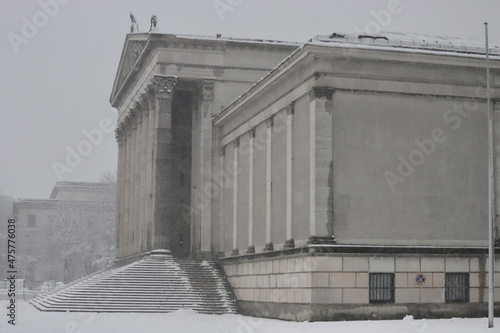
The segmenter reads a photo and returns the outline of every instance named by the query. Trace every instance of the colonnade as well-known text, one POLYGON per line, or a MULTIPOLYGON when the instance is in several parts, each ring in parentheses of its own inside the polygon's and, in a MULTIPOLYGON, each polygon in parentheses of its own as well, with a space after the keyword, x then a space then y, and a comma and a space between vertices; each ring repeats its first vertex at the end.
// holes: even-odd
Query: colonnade
POLYGON ((118 154, 117 197, 117 231, 116 258, 123 258, 158 248, 168 248, 170 244, 168 229, 169 223, 169 207, 172 194, 167 186, 171 181, 171 162, 169 158, 171 150, 172 97, 177 81, 177 77, 171 76, 155 75, 148 86, 136 99, 129 111, 118 125, 116 132, 116 137, 119 148, 118 154))
MULTIPOLYGON (((309 237, 331 237, 333 233, 332 160, 333 155, 332 130, 332 90, 315 88, 309 94, 309 110, 296 110, 294 101, 228 142, 227 137, 221 140, 222 154, 215 165, 220 164, 220 172, 224 173, 227 144, 232 143, 232 196, 220 195, 221 222, 219 231, 222 235, 230 226, 232 251, 236 255, 241 250, 253 253, 257 244, 265 251, 275 250, 273 240, 283 239, 283 248, 294 248, 296 237, 305 238, 294 231, 296 223, 309 223, 309 237), (294 221, 294 176, 293 170, 295 158, 309 159, 309 174, 299 175, 309 178, 309 221, 294 221), (303 156, 294 156, 294 112, 309 112, 309 141, 308 152, 303 156), (260 130, 259 139, 264 133, 265 165, 255 165, 256 139, 256 129, 259 125, 260 130), (264 221, 255 221, 255 196, 265 196, 264 221), (247 196, 247 213, 244 220, 238 217, 238 201, 247 196), (283 185, 278 189, 273 187, 277 164, 284 175, 283 185), (277 198, 285 204, 279 218, 273 215, 273 198, 277 198), (241 135, 246 135, 248 156, 240 161, 241 148, 239 143, 241 135), (273 152, 273 143, 275 137, 287 143, 284 152, 273 152), (263 193, 258 193, 254 185, 257 177, 265 177, 265 189, 259 189, 263 193), (254 229, 259 222, 265 230, 265 237, 256 240, 254 229), (228 199, 231 203, 231 212, 224 211, 224 203, 228 199), (242 232, 246 236, 244 249, 240 244, 242 232), (242 185, 238 184, 238 177, 245 177, 242 185), (275 157, 275 153, 280 153, 279 160, 275 157), (241 174, 242 165, 246 174, 241 174), (277 237, 276 232, 284 233, 277 237)), ((175 195, 168 184, 172 184, 172 98, 178 80, 175 76, 155 75, 148 86, 136 99, 129 111, 119 123, 116 134, 119 147, 117 187, 118 198, 117 211, 117 239, 116 258, 124 258, 159 248, 170 249, 174 246, 171 227, 174 223, 172 213, 175 195)), ((214 152, 212 147, 213 133, 212 124, 214 89, 214 79, 207 78, 202 81, 198 120, 193 125, 193 131, 199 131, 199 142, 193 142, 192 153, 200 157, 192 160, 200 164, 192 166, 193 174, 191 213, 191 254, 196 255, 209 252, 218 247, 214 242, 224 238, 213 234, 212 193, 214 175, 218 170, 212 170, 214 152)))
POLYGON ((231 227, 232 255, 241 255, 242 244, 247 244, 246 253, 254 253, 257 247, 265 251, 279 250, 273 240, 281 239, 283 249, 294 248, 296 237, 308 239, 312 242, 335 242, 333 235, 333 196, 332 171, 333 151, 332 100, 333 90, 329 89, 314 88, 309 93, 309 110, 296 110, 294 102, 279 110, 244 133, 236 130, 223 139, 220 161, 220 174, 231 173, 231 194, 222 195, 222 201, 231 200, 231 205, 220 204, 222 213, 221 230, 231 227), (309 160, 309 174, 300 175, 300 177, 309 177, 309 221, 295 221, 293 216, 294 192, 299 190, 294 185, 294 160, 297 158, 309 160), (294 132, 294 112, 309 112, 309 145, 307 155, 303 151, 300 156, 294 156, 293 138, 294 132), (276 160, 273 156, 279 152, 273 152, 273 141, 280 136, 284 136, 286 141, 285 162, 276 160), (259 140, 264 136, 265 164, 256 165, 255 160, 257 127, 260 131, 259 140), (285 174, 285 186, 278 189, 273 185, 273 167, 285 174), (276 196, 285 203, 284 214, 278 218, 273 215, 273 200, 276 196), (245 198, 248 194, 247 220, 239 219, 239 211, 242 207, 240 196, 244 193, 245 198), (293 227, 298 223, 309 223, 309 235, 297 235, 293 227), (254 186, 256 177, 265 177, 265 189, 257 193, 254 186), (255 239, 255 225, 260 223, 265 230, 265 239, 255 239), (256 209, 265 209, 265 221, 254 220, 256 209), (265 195, 265 205, 260 207, 254 205, 255 198, 265 195), (248 186, 241 186, 237 180, 248 176, 248 186), (245 229, 247 238, 242 241, 240 228, 245 229), (244 136, 248 146, 243 149, 240 143, 244 136), (242 154, 248 154, 244 161, 249 166, 242 166, 242 154), (231 143, 232 151, 228 153, 227 148, 231 143), (239 135, 230 136, 238 131, 239 135), (283 235, 275 235, 276 231, 283 235), (229 170, 224 170, 230 165, 229 170))

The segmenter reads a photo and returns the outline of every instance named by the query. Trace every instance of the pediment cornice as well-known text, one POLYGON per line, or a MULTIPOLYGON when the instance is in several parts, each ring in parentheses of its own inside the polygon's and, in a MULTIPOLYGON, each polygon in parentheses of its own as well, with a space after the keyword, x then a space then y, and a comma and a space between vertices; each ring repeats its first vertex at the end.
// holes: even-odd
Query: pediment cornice
POLYGON ((264 41, 254 41, 219 39, 212 39, 179 37, 171 34, 129 34, 126 40, 110 100, 113 107, 118 107, 135 82, 138 76, 150 60, 152 55, 159 50, 171 49, 174 50, 194 50, 198 51, 222 53, 229 49, 250 50, 268 52, 293 52, 298 46, 294 44, 280 43, 267 43, 264 41))

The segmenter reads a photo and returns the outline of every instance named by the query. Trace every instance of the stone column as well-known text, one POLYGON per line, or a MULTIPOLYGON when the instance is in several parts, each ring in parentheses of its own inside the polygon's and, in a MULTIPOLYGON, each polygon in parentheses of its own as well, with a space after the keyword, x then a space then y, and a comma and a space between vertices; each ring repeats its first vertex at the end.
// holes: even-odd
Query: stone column
POLYGON ((266 144, 266 238, 265 251, 273 251, 274 249, 271 239, 272 207, 271 201, 272 199, 272 137, 273 121, 273 117, 270 117, 266 122, 267 127, 266 144))
POLYGON ((254 173, 253 169, 254 163, 254 144, 256 128, 254 126, 249 132, 249 174, 248 191, 249 195, 248 206, 248 243, 249 245, 247 249, 246 253, 249 254, 255 253, 255 247, 253 244, 253 183, 254 173))
POLYGON ((220 202, 219 200, 220 219, 219 217, 220 222, 219 233, 220 251, 225 253, 225 218, 226 216, 224 210, 224 202, 225 198, 224 194, 226 187, 226 182, 224 170, 225 146, 221 146, 220 155, 219 159, 220 163, 219 167, 220 167, 219 173, 220 181, 220 202))
POLYGON ((294 109, 294 103, 286 107, 286 240, 284 248, 294 248, 295 246, 293 235, 292 199, 292 168, 293 164, 292 147, 292 124, 294 109))
POLYGON ((146 188, 146 194, 147 204, 146 213, 147 229, 146 233, 147 239, 146 251, 150 251, 154 249, 154 200, 154 177, 155 175, 153 165, 153 161, 155 157, 154 150, 156 115, 156 100, 153 87, 151 85, 147 90, 146 95, 149 112, 147 142, 147 153, 146 176, 147 185, 146 188))
POLYGON ((237 231, 238 231, 238 219, 237 215, 238 211, 238 171, 239 149, 239 138, 234 141, 233 174, 233 198, 232 202, 233 202, 232 208, 233 208, 232 212, 233 230, 233 248, 232 255, 239 255, 239 251, 237 239, 238 235, 237 231))
POLYGON ((332 99, 333 89, 315 88, 309 92, 310 102, 310 243, 334 243, 335 239, 333 235, 333 159, 333 143, 332 133, 333 129, 332 116, 332 99))
POLYGON ((125 178, 125 184, 124 188, 125 196, 124 204, 125 208, 125 215, 123 233, 124 246, 123 248, 124 252, 124 256, 128 256, 130 254, 131 240, 131 225, 132 221, 131 216, 130 202, 131 192, 130 184, 131 166, 131 154, 132 122, 131 118, 130 113, 125 120, 126 124, 127 131, 126 148, 126 159, 125 163, 126 167, 125 178))
POLYGON ((155 154, 153 165, 155 172, 155 191, 154 196, 155 214, 154 218, 155 232, 155 249, 159 249, 163 248, 168 249, 171 247, 171 226, 172 224, 170 211, 172 207, 171 203, 172 199, 171 187, 172 181, 171 177, 172 163, 171 131, 172 119, 172 101, 174 89, 177 82, 177 77, 173 76, 155 75, 153 81, 153 86, 155 90, 156 103, 155 140, 154 148, 155 154))
POLYGON ((201 157, 200 155, 201 179, 200 190, 202 193, 202 202, 200 214, 201 216, 200 221, 201 225, 200 232, 201 252, 207 254, 210 258, 211 246, 211 228, 212 230, 211 221, 212 209, 211 204, 212 192, 212 188, 211 184, 212 180, 212 119, 213 113, 214 85, 215 79, 211 78, 205 78, 202 83, 201 122, 200 147, 201 157))
POLYGON ((115 255, 116 259, 121 257, 121 248, 122 244, 120 236, 123 221, 122 220, 122 202, 120 197, 122 192, 123 180, 123 175, 124 171, 122 165, 122 161, 124 154, 123 150, 124 146, 123 142, 124 140, 123 129, 120 123, 115 132, 116 139, 118 144, 118 159, 117 168, 116 191, 117 195, 116 208, 116 236, 115 255))
POLYGON ((141 187, 141 149, 142 127, 142 106, 137 102, 135 107, 137 114, 137 126, 135 140, 135 153, 134 158, 135 168, 134 189, 135 197, 134 201, 135 223, 135 246, 134 253, 136 254, 141 253, 142 239, 142 230, 141 207, 141 199, 140 195, 141 187))
POLYGON ((141 232, 141 244, 140 253, 144 253, 146 251, 148 239, 147 236, 147 224, 148 222, 146 218, 147 208, 147 144, 149 120, 149 107, 147 97, 143 94, 140 98, 140 103, 142 111, 143 118, 141 132, 141 150, 140 159, 141 163, 140 186, 140 210, 141 232))
POLYGON ((119 236, 121 241, 120 257, 124 256, 125 236, 125 229, 127 221, 127 206, 126 197, 127 185, 126 181, 127 165, 127 161, 128 157, 127 152, 127 139, 128 137, 126 123, 122 122, 123 128, 122 150, 123 152, 121 162, 120 161, 122 171, 120 191, 118 194, 119 199, 121 203, 120 216, 120 225, 119 236))
POLYGON ((201 160, 203 155, 202 150, 203 142, 201 138, 202 134, 202 125, 203 117, 202 112, 203 97, 200 91, 199 101, 196 104, 198 109, 194 111, 191 119, 192 125, 192 131, 191 164, 191 180, 190 217, 190 253, 195 257, 200 255, 201 251, 201 213, 203 209, 204 196, 202 183, 203 165, 201 160))
POLYGON ((127 182, 126 178, 127 170, 127 161, 128 157, 127 152, 127 147, 128 129, 124 120, 121 125, 122 127, 122 157, 120 162, 121 176, 121 181, 120 192, 116 193, 119 200, 121 202, 120 207, 120 227, 117 231, 118 237, 120 237, 120 254, 116 257, 119 258, 124 257, 126 241, 125 236, 125 230, 127 222, 127 200, 126 202, 127 182))
POLYGON ((131 145, 130 161, 131 165, 130 170, 130 193, 129 202, 130 232, 129 236, 130 242, 130 250, 129 255, 136 254, 136 222, 136 211, 135 207, 136 197, 135 178, 136 166, 136 146, 137 124, 137 116, 135 108, 133 110, 131 121, 132 126, 131 131, 130 145, 131 145))

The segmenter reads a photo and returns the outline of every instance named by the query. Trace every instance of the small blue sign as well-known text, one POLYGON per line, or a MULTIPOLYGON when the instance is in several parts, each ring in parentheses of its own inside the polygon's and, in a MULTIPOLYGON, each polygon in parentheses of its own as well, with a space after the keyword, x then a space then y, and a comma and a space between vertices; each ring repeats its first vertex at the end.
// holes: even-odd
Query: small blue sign
POLYGON ((421 286, 425 284, 425 276, 421 274, 419 276, 418 274, 416 280, 417 284, 421 286))

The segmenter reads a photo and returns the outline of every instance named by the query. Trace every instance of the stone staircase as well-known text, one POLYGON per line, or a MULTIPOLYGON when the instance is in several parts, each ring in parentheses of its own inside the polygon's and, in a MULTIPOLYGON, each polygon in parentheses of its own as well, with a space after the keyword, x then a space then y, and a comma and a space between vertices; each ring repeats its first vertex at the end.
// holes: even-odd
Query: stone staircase
POLYGON ((154 250, 150 255, 139 261, 76 281, 52 292, 34 298, 29 302, 41 311, 100 312, 169 312, 182 309, 191 309, 199 313, 210 314, 218 314, 237 313, 236 301, 224 274, 219 269, 215 263, 207 261, 182 259, 174 259, 167 250, 154 250))

